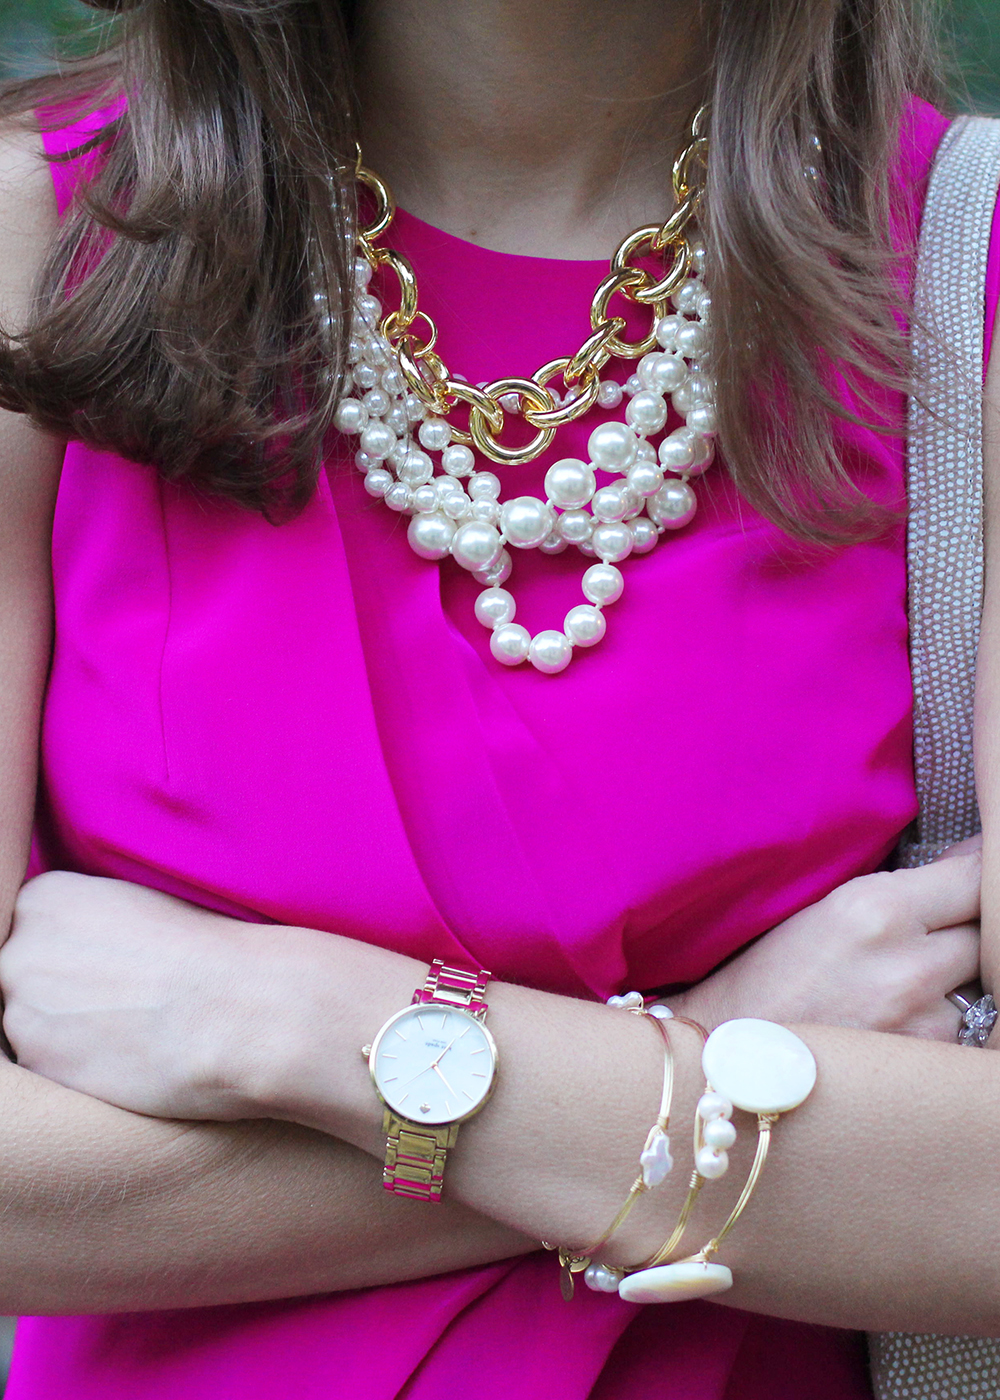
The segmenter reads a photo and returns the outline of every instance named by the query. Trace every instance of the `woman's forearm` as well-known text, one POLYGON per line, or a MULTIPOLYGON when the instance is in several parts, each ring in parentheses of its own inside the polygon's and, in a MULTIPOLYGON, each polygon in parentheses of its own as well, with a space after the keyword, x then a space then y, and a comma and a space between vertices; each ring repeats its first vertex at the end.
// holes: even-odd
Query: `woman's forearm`
POLYGON ((385 1192, 369 1156, 321 1134, 285 1123, 180 1124, 133 1115, 57 1085, 0 1060, 0 1313, 65 1313, 172 1308, 301 1295, 394 1282, 502 1259, 531 1248, 533 1244, 454 1201, 422 1212, 385 1192))
MULTIPOLYGON (((811 1026, 802 1030, 819 1062, 819 1083, 810 1101, 779 1123, 761 1189, 723 1252, 738 1280, 724 1302, 759 1311, 837 1325, 1000 1334, 1000 1113, 1000 1064, 996 1056, 917 1039, 811 1026)), ((601 1233, 625 1195, 659 1098, 662 1057, 654 1030, 640 1019, 598 1006, 508 985, 492 987, 490 1017, 503 1061, 497 1092, 481 1115, 464 1126, 447 1173, 450 1195, 528 1235, 580 1246, 601 1233)), ((357 1046, 403 1003, 417 964, 347 940, 327 938, 311 948, 312 989, 301 986, 305 1053, 297 1059, 285 1039, 286 1065, 283 1111, 354 1142, 378 1159, 383 1149, 380 1114, 357 1046)), ((658 1247, 669 1232, 687 1184, 686 1141, 701 1081, 699 1041, 692 1031, 673 1028, 678 1070, 674 1118, 679 1169, 643 1201, 606 1256, 614 1262, 636 1263, 658 1247)), ((730 1207, 749 1167, 754 1135, 752 1121, 743 1115, 741 1137, 725 1182, 706 1188, 689 1239, 692 1250, 708 1240, 730 1207)))

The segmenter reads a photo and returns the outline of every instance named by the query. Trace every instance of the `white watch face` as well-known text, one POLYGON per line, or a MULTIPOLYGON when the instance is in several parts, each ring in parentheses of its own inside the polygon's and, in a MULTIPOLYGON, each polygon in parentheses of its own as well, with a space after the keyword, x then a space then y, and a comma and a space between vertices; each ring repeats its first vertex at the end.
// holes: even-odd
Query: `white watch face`
POLYGON ((410 1006, 385 1023, 373 1046, 370 1059, 372 1077, 383 1099, 393 1111, 412 1121, 438 1125, 459 1121, 478 1111, 489 1094, 495 1073, 496 1049, 488 1030, 474 1017, 463 1010, 432 1004, 410 1006))

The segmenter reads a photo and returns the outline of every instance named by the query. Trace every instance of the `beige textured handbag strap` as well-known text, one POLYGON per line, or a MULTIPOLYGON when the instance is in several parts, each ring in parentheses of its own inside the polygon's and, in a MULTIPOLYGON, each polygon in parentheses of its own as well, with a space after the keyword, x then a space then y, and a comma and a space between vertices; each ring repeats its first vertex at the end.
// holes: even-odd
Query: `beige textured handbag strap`
MULTIPOLYGON (((915 293, 914 351, 922 384, 922 402, 911 398, 909 416, 908 487, 909 500, 908 561, 911 662, 914 688, 914 755, 919 814, 915 841, 900 846, 901 864, 919 865, 979 828, 972 758, 973 694, 984 585, 982 368, 986 265, 1000 178, 1000 120, 961 117, 950 126, 935 161, 922 220, 915 293)), ((1000 1340, 893 1333, 869 1338, 876 1400, 966 1400, 1000 1396, 1000 1340)))

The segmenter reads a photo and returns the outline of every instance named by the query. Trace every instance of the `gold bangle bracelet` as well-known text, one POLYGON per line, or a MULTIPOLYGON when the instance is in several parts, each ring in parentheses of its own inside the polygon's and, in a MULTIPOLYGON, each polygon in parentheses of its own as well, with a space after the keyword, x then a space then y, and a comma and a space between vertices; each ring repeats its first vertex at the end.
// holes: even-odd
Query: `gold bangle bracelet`
MULTIPOLYGON (((575 1291, 575 1275, 588 1269, 595 1255, 623 1225, 640 1197, 664 1179, 672 1167, 667 1130, 669 1125, 674 1083, 674 1063, 671 1042, 664 1018, 646 1010, 643 1005, 625 1003, 625 1008, 634 1014, 647 1017, 654 1022, 664 1043, 664 1071, 660 1105, 658 1115, 647 1136, 640 1157, 640 1169, 624 1202, 603 1234, 590 1245, 578 1249, 542 1242, 546 1249, 557 1251, 560 1268, 560 1290, 565 1301, 571 1301, 575 1291)), ((618 1286, 618 1275, 614 1280, 614 1289, 618 1286)))

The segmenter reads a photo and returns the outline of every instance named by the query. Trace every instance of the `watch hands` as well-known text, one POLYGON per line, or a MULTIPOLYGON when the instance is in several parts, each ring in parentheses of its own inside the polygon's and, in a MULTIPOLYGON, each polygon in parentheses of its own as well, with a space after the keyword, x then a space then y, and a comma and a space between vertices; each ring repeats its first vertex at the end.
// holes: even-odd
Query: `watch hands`
POLYGON ((438 1067, 437 1061, 431 1067, 445 1085, 449 1093, 453 1094, 455 1092, 442 1072, 438 1067))
MULTIPOLYGON (((435 1070, 447 1085, 447 1081, 438 1068, 440 1062, 460 1037, 460 1032, 452 1040, 430 1064, 406 1081, 400 1087, 405 1088, 417 1078, 429 1070, 435 1070)), ((449 1084, 448 1085, 449 1092, 455 1093, 449 1084)))

